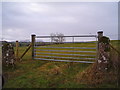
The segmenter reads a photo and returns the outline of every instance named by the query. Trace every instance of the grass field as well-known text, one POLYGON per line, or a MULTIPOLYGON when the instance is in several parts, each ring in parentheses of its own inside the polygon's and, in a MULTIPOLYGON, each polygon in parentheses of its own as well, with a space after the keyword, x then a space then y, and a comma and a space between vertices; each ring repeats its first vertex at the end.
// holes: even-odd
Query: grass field
MULTIPOLYGON (((100 88, 102 87, 107 88, 116 87, 116 82, 115 84, 111 84, 107 83, 102 85, 94 86, 88 85, 90 84, 85 84, 81 82, 77 82, 78 74, 79 73, 83 72, 88 68, 90 68, 92 64, 82 63, 76 63, 58 62, 47 61, 33 60, 31 58, 31 48, 23 58, 21 62, 16 62, 16 65, 14 69, 13 69, 9 66, 10 67, 3 66, 3 72, 6 78, 6 82, 4 86, 4 88, 96 88, 96 87, 100 88)), ((85 46, 90 47, 95 45, 87 44, 68 44, 70 45, 63 44, 62 47, 71 46, 79 47, 81 46, 85 46)), ((23 52, 24 52, 27 47, 19 47, 19 56, 21 56, 23 52)), ((115 47, 117 47, 118 42, 117 41, 114 41, 112 42, 115 47), (115 43, 117 42, 117 44, 115 43)), ((58 46, 61 47, 61 45, 58 46)), ((55 44, 54 47, 56 46, 55 44)))

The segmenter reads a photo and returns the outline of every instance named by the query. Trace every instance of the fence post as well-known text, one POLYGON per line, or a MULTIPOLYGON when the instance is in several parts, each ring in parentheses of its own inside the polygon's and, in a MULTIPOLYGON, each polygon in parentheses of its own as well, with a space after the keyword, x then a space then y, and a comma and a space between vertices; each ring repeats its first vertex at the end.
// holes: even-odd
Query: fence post
POLYGON ((16 58, 18 61, 18 49, 19 43, 20 42, 16 41, 16 58))
POLYGON ((34 52, 35 40, 35 36, 37 36, 33 34, 32 36, 31 34, 31 40, 32 52, 32 59, 34 59, 34 52))

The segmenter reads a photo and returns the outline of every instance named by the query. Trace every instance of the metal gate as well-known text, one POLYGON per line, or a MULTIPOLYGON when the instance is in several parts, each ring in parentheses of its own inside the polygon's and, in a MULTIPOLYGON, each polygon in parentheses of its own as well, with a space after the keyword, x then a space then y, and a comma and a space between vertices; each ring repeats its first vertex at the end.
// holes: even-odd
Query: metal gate
MULTIPOLYGON (((65 38, 70 38, 72 39, 71 43, 70 41, 59 42, 53 41, 50 39, 54 36, 40 36, 32 35, 32 57, 34 60, 38 60, 53 61, 69 62, 73 62, 88 63, 94 63, 96 59, 97 55, 97 36, 95 35, 88 35, 72 36, 61 36, 65 38), (83 42, 84 41, 75 41, 75 38, 84 38, 82 37, 86 38, 85 37, 89 39, 89 38, 93 38, 96 40, 91 41, 87 41, 87 40, 83 42), (38 39, 41 40, 44 38, 44 39, 48 39, 52 41, 45 41, 47 42, 41 41, 37 41, 38 39)), ((53 37, 57 37, 59 36, 55 36, 53 37)))

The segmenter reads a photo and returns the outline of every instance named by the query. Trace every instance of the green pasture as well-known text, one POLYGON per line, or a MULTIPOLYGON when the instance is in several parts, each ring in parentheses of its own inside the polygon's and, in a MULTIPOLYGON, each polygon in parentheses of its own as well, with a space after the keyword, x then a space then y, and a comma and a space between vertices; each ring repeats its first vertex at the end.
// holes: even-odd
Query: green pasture
MULTIPOLYGON (((116 87, 116 83, 114 84, 104 83, 103 85, 93 86, 95 85, 86 84, 82 82, 77 82, 78 74, 79 73, 83 72, 88 68, 90 68, 92 64, 82 63, 77 63, 59 62, 46 61, 36 60, 32 60, 31 57, 31 49, 30 49, 23 58, 22 61, 16 61, 16 64, 14 68, 13 68, 10 66, 3 66, 3 73, 5 76, 5 84, 3 88, 102 88, 112 88, 116 87)), ((60 47, 79 47, 83 46, 84 47, 92 47, 96 46, 89 43, 87 44, 83 43, 85 44, 67 44, 51 45, 49 46, 60 47)), ((22 55, 27 48, 28 47, 19 47, 19 57, 22 55)), ((118 41, 113 41, 115 48, 116 46, 115 42, 117 42, 118 41)), ((39 47, 39 49, 42 49, 43 45, 42 47, 39 47)), ((63 50, 67 50, 69 49, 65 49, 63 50)), ((17 49, 15 48, 14 48, 15 50, 17 49)), ((76 53, 79 54, 81 53, 76 53)), ((60 53, 59 51, 58 53, 60 53)), ((89 52, 88 54, 90 54, 89 52)), ((58 56, 60 56, 59 54, 58 56)))
POLYGON ((111 40, 110 42, 116 49, 120 51, 120 40, 111 40))

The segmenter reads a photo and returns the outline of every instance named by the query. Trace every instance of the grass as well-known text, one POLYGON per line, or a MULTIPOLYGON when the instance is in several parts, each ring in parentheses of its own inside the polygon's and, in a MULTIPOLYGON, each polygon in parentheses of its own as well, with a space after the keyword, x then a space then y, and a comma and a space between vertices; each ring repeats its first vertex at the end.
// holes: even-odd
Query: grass
POLYGON ((120 50, 120 40, 111 40, 111 44, 118 50, 120 50))
MULTIPOLYGON (((8 74, 11 74, 9 75, 9 79, 8 81, 5 85, 4 88, 29 88, 27 87, 32 88, 47 88, 52 87, 50 88, 54 88, 58 87, 56 88, 62 87, 67 83, 71 83, 71 81, 73 81, 75 76, 77 73, 82 71, 90 65, 88 64, 83 64, 79 65, 77 62, 76 64, 74 63, 73 65, 69 65, 70 63, 51 62, 37 61, 30 61, 32 62, 27 63, 29 62, 24 62, 20 63, 17 67, 16 65, 16 69, 13 70, 15 71, 9 70, 8 74), (72 70, 72 74, 71 72, 72 70)), ((75 88, 74 84, 73 86, 71 86, 75 88)), ((73 82, 74 83, 75 85, 75 82, 73 82)))
MULTIPOLYGON (((92 64, 76 63, 58 62, 47 61, 33 60, 31 58, 31 48, 23 58, 21 62, 16 62, 16 64, 15 68, 12 69, 9 65, 9 67, 3 66, 3 74, 5 75, 6 79, 5 83, 4 88, 90 88, 103 87, 108 88, 115 87, 115 85, 109 84, 109 83, 101 85, 95 87, 88 84, 87 84, 80 82, 79 83, 77 82, 76 81, 77 78, 79 73, 83 72, 88 68, 90 68, 92 64)), ((93 46, 90 44, 63 44, 59 45, 52 45, 55 46, 64 47, 69 46, 69 47, 74 45, 74 46, 78 47, 83 46, 89 46, 87 47, 93 46)), ((19 47, 19 56, 21 56, 23 52, 24 52, 27 47, 19 47)))

